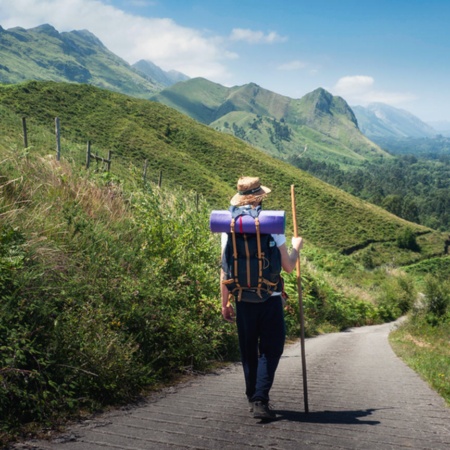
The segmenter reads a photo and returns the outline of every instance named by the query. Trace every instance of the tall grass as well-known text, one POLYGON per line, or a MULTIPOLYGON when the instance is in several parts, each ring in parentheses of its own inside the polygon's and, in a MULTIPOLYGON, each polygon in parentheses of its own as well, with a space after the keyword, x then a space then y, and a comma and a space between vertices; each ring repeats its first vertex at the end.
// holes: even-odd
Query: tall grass
POLYGON ((68 414, 132 400, 146 387, 169 381, 174 374, 205 369, 214 361, 237 358, 237 347, 234 329, 221 320, 219 301, 217 240, 206 228, 209 211, 204 201, 187 192, 169 192, 154 186, 134 189, 132 195, 108 177, 80 177, 67 162, 29 155, 21 156, 11 153, 1 166, 0 292, 2 307, 0 314, 0 433, 10 436, 32 422, 53 425, 68 414))

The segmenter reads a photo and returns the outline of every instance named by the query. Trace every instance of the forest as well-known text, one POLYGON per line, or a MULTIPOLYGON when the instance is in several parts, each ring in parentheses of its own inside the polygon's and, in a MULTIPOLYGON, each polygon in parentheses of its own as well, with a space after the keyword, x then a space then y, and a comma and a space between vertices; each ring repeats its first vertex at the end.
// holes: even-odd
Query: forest
POLYGON ((356 196, 382 207, 398 216, 410 221, 442 231, 450 230, 450 155, 441 152, 437 153, 430 152, 417 155, 407 154, 399 154, 394 158, 369 162, 365 162, 362 167, 356 170, 345 170, 335 163, 316 161, 308 157, 295 156, 288 159, 291 164, 312 174, 322 180, 356 196))

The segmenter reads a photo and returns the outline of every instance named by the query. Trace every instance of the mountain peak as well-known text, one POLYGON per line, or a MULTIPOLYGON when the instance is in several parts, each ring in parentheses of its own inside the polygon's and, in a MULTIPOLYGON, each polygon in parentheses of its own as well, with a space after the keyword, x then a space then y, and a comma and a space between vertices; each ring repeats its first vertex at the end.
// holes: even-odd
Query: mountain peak
POLYGON ((331 106, 333 97, 329 92, 322 88, 318 88, 310 93, 305 95, 305 98, 310 100, 313 104, 316 110, 325 113, 330 113, 331 106))
POLYGON ((62 34, 65 38, 70 37, 74 37, 74 36, 78 37, 87 43, 95 46, 100 47, 105 50, 106 50, 106 48, 99 38, 89 31, 87 30, 74 30, 70 32, 62 33, 62 34))
POLYGON ((39 33, 45 34, 50 36, 59 38, 60 34, 52 25, 48 24, 43 24, 36 27, 29 30, 29 31, 33 31, 39 33))
POLYGON ((140 60, 131 66, 146 76, 159 83, 164 87, 167 87, 181 81, 185 81, 189 79, 189 77, 183 73, 172 70, 168 72, 165 71, 151 61, 149 60, 140 60))
POLYGON ((322 88, 318 88, 310 93, 305 95, 304 98, 311 106, 314 114, 325 115, 343 115, 357 127, 357 120, 351 108, 343 98, 338 96, 334 96, 329 92, 322 88))

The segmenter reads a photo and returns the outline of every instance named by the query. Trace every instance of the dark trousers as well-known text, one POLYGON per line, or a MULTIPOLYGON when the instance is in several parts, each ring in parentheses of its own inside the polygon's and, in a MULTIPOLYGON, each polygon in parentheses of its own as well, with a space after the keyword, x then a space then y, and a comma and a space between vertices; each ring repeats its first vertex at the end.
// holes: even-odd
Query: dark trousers
POLYGON ((241 301, 236 303, 236 318, 241 356, 246 386, 246 394, 249 400, 268 402, 270 390, 274 380, 276 370, 283 351, 285 339, 285 328, 284 315, 281 297, 276 295, 261 303, 253 303, 241 301))

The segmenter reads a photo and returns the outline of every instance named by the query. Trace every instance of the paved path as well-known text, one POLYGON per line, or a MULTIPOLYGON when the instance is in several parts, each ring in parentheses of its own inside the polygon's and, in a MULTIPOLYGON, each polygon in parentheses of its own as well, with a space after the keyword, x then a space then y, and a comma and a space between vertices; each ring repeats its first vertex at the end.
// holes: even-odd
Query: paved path
POLYGON ((144 404, 105 415, 72 428, 62 436, 50 442, 35 441, 22 444, 21 449, 70 450, 85 450, 212 449, 229 450, 252 449, 418 449, 450 449, 450 410, 434 391, 394 355, 388 343, 387 336, 393 325, 385 325, 352 329, 347 332, 330 334, 307 340, 306 349, 308 376, 309 414, 304 413, 300 350, 298 344, 287 347, 281 362, 272 392, 272 401, 279 418, 275 422, 263 423, 252 418, 243 394, 244 388, 241 367, 236 365, 214 374, 196 377, 184 384, 164 391, 148 399, 144 404))

